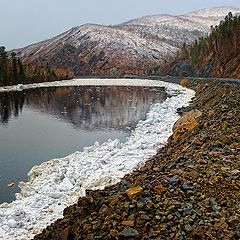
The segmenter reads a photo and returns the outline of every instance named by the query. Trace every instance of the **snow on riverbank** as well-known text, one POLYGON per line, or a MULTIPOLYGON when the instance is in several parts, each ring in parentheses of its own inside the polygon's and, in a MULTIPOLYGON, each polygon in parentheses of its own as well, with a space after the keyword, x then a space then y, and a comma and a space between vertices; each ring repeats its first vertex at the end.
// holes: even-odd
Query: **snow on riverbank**
MULTIPOLYGON (((178 107, 186 106, 194 95, 194 91, 185 89, 178 85, 152 80, 128 80, 124 79, 114 80, 107 80, 85 79, 83 80, 74 80, 59 82, 24 85, 17 87, 12 87, 13 91, 29 88, 59 86, 102 85, 152 86, 166 87, 168 94, 172 96, 162 103, 157 103, 151 106, 150 110, 145 120, 138 123, 135 129, 125 143, 120 143, 118 139, 108 141, 102 144, 96 143, 92 146, 84 148, 84 152, 76 152, 64 158, 51 160, 33 168, 29 173, 29 181, 25 183, 20 183, 21 193, 17 193, 16 200, 9 204, 4 203, 0 205, 0 239, 9 240, 23 240, 31 238, 49 224, 58 218, 62 217, 63 208, 76 202, 79 196, 84 196, 86 189, 102 189, 107 185, 116 183, 126 174, 139 167, 152 156, 156 154, 158 148, 163 146, 172 132, 172 127, 174 123, 179 117, 175 112, 178 107)), ((9 87, 8 92, 12 89, 9 87)))
POLYGON ((18 91, 22 91, 26 89, 39 88, 50 87, 54 87, 75 86, 137 86, 162 87, 169 86, 174 86, 174 84, 169 83, 167 84, 158 80, 136 79, 73 79, 71 80, 66 80, 51 82, 36 83, 30 84, 24 84, 26 85, 21 84, 10 86, 0 87, 0 92, 18 91))

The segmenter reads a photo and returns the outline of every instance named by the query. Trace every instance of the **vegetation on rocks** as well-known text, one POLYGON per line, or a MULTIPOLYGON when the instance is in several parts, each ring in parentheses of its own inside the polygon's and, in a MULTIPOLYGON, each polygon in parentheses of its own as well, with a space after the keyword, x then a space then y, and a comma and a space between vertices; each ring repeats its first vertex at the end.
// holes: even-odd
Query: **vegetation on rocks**
POLYGON ((180 85, 184 87, 188 87, 189 85, 189 80, 185 78, 180 81, 180 85))
POLYGON ((217 81, 200 81, 195 79, 189 83, 191 88, 196 90, 196 96, 190 107, 179 109, 179 113, 186 113, 192 110, 196 110, 197 116, 194 127, 181 132, 177 139, 171 137, 165 147, 159 150, 158 154, 150 160, 140 169, 125 177, 120 183, 100 191, 87 191, 86 197, 82 198, 75 204, 65 209, 63 219, 59 219, 34 238, 35 240, 52 239, 56 240, 79 239, 230 239, 235 240, 240 238, 240 181, 240 161, 240 125, 239 121, 240 117, 239 86, 217 81))
POLYGON ((60 80, 63 79, 68 79, 73 77, 72 72, 65 68, 55 67, 54 68, 46 67, 34 64, 23 64, 20 58, 16 57, 16 54, 13 52, 10 53, 10 57, 7 53, 4 46, 0 46, 0 86, 7 85, 13 85, 23 83, 30 83, 60 80))
POLYGON ((174 65, 170 71, 170 74, 177 75, 211 77, 225 77, 240 78, 240 64, 239 66, 240 58, 240 16, 235 16, 230 12, 225 18, 225 20, 221 21, 219 25, 214 27, 212 25, 210 35, 206 37, 202 37, 195 41, 195 43, 188 46, 184 44, 181 52, 179 55, 177 60, 174 60, 174 65))

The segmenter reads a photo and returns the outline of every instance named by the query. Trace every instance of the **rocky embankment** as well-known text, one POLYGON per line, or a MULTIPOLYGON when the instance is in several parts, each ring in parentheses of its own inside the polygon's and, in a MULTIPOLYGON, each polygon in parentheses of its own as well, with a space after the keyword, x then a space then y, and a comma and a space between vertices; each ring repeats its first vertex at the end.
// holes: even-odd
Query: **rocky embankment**
POLYGON ((58 220, 34 238, 35 240, 52 239, 56 240, 99 239, 230 239, 240 239, 240 120, 240 92, 239 86, 216 81, 192 80, 189 86, 197 92, 195 99, 188 108, 178 111, 186 114, 174 125, 174 133, 164 148, 159 150, 158 154, 146 163, 144 167, 127 176, 118 184, 101 191, 88 191, 86 197, 79 199, 78 203, 65 209, 64 218, 58 220))

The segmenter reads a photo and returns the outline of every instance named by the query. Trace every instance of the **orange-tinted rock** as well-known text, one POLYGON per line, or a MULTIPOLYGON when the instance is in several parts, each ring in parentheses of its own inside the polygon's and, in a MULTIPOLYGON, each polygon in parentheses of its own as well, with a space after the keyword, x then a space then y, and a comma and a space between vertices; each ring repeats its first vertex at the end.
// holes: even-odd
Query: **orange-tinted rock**
POLYGON ((198 121, 197 119, 202 116, 202 112, 198 110, 193 110, 185 114, 174 124, 173 129, 173 139, 176 140, 182 137, 180 136, 187 131, 192 129, 198 126, 198 121))
POLYGON ((162 185, 158 185, 154 187, 154 191, 158 194, 160 194, 166 191, 166 190, 162 185))
POLYGON ((125 220, 127 221, 123 221, 122 224, 123 225, 127 226, 132 227, 135 225, 133 220, 125 220))
POLYGON ((127 190, 126 191, 127 194, 130 199, 133 199, 139 197, 143 192, 143 188, 139 186, 135 186, 137 187, 132 187, 127 190))
POLYGON ((67 240, 68 238, 69 231, 68 228, 65 228, 62 232, 61 236, 61 240, 67 240))

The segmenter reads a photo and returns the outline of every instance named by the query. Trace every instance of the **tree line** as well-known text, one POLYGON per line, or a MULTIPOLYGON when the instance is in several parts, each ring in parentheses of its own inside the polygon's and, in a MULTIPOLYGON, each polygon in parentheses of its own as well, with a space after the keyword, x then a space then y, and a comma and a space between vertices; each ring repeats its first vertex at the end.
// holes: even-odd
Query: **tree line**
POLYGON ((73 73, 69 69, 60 67, 55 67, 43 66, 35 64, 23 64, 19 57, 18 58, 14 52, 8 54, 4 46, 0 46, 0 86, 12 85, 19 84, 39 82, 53 81, 73 78, 73 73))
POLYGON ((234 16, 230 11, 222 22, 216 26, 211 26, 211 30, 210 34, 204 37, 201 37, 193 43, 188 45, 185 42, 176 57, 165 59, 165 61, 157 66, 146 70, 148 75, 164 75, 168 74, 178 76, 195 76, 210 77, 208 76, 217 77, 229 77, 240 78, 240 69, 239 65, 240 59, 240 16, 234 16), (175 69, 180 69, 176 71, 175 69))
POLYGON ((240 49, 240 16, 234 16, 230 11, 223 21, 222 20, 218 26, 211 26, 211 33, 206 37, 202 37, 196 40, 194 44, 188 46, 184 43, 182 50, 181 55, 183 59, 188 59, 190 64, 195 68, 202 63, 202 61, 210 60, 214 63, 216 61, 223 61, 223 63, 229 61, 230 58, 234 58, 235 56, 239 55, 240 49))

